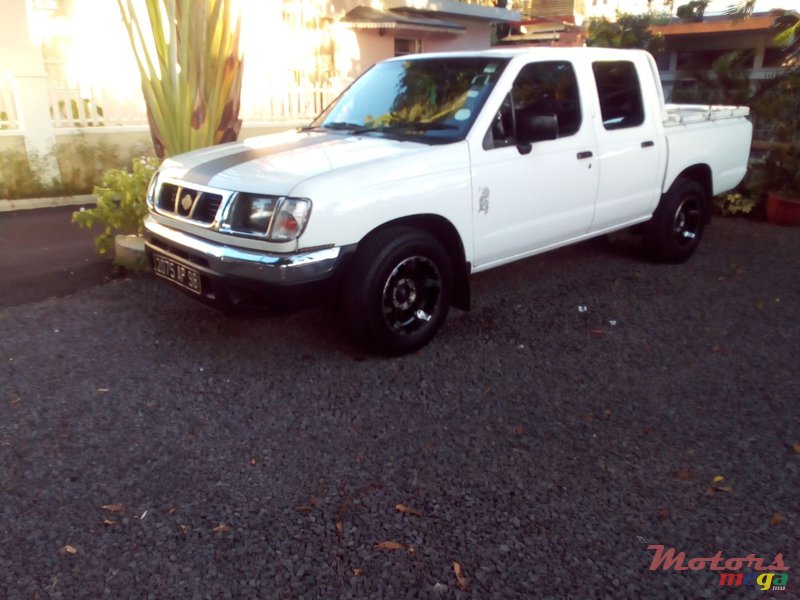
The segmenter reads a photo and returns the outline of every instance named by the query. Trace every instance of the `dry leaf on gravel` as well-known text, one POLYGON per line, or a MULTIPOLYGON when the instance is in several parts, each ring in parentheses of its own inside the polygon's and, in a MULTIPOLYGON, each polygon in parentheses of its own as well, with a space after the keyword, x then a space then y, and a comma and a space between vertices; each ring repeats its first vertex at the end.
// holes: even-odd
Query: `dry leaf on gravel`
POLYGON ((357 568, 352 568, 352 572, 355 577, 359 577, 360 576, 363 574, 363 569, 357 568))
POLYGON ((116 524, 117 522, 113 520, 109 519, 104 519, 103 522, 104 525, 108 526, 112 526, 116 524))
POLYGON ((396 510, 401 513, 420 517, 422 516, 422 512, 418 510, 403 504, 396 504, 395 507, 396 510))
POLYGON ((220 523, 219 525, 211 530, 216 534, 222 534, 230 532, 231 528, 225 524, 224 523, 220 523))
POLYGON ((335 530, 336 528, 337 535, 340 541, 343 540, 343 525, 342 521, 336 521, 335 526, 335 530))
POLYGON ((121 513, 125 512, 126 508, 124 504, 120 503, 115 503, 111 504, 103 505, 101 508, 106 511, 112 513, 121 513))
POLYGON ((774 513, 769 520, 769 524, 770 526, 774 526, 780 524, 783 520, 783 516, 779 513, 774 513))
POLYGON ((62 552, 64 552, 73 555, 77 554, 78 550, 74 547, 70 545, 66 545, 61 548, 62 552))
POLYGON ((410 554, 414 552, 414 547, 410 544, 401 543, 396 541, 385 541, 375 545, 375 548, 381 550, 395 551, 396 550, 404 550, 410 554))
POLYGON ((793 444, 793 449, 796 454, 800 454, 800 442, 798 442, 793 444))
POLYGON ((734 493, 733 487, 729 486, 715 486, 708 487, 705 491, 705 495, 712 496, 719 492, 729 493, 730 494, 734 493))
POLYGON ((456 579, 458 588, 463 591, 467 589, 468 585, 468 581, 464 575, 460 564, 454 561, 452 564, 453 569, 456 579))

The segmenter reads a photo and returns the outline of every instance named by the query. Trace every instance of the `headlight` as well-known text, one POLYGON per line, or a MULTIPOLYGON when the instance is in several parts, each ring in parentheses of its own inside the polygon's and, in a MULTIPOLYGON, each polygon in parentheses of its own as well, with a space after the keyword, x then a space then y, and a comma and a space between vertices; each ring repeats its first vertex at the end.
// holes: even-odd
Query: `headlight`
POLYGON ((271 241, 282 242, 294 240, 301 234, 307 222, 311 207, 311 201, 306 199, 263 196, 242 193, 237 196, 230 211, 223 224, 223 229, 235 233, 260 237, 271 241))
POLYGON ((155 194, 157 185, 158 175, 158 171, 156 171, 152 177, 148 186, 146 196, 146 203, 150 209, 153 209, 155 205, 155 194))

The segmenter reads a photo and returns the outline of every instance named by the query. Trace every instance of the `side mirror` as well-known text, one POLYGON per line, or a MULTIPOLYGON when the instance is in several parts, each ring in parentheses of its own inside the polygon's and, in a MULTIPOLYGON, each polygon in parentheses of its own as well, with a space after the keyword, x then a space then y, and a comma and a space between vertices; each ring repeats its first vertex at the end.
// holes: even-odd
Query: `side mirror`
POLYGON ((558 139, 558 117, 554 114, 547 115, 527 114, 519 114, 517 121, 517 138, 519 144, 529 144, 535 142, 558 139))

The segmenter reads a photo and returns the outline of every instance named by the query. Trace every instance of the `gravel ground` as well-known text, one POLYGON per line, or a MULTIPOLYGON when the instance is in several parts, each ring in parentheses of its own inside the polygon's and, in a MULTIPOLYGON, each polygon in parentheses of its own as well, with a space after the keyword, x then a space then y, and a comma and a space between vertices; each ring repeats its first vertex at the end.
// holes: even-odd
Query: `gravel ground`
POLYGON ((737 220, 717 220, 696 256, 684 266, 661 266, 641 261, 628 241, 594 241, 475 276, 472 313, 454 312, 431 346, 400 360, 367 357, 344 341, 341 323, 329 308, 280 317, 216 314, 148 278, 110 282, 63 299, 6 308, 0 314, 0 592, 3 598, 671 598, 754 597, 754 589, 722 590, 713 571, 650 571, 651 543, 674 547, 692 557, 782 555, 790 570, 787 590, 774 597, 800 598, 800 493, 800 318, 800 231, 737 220))

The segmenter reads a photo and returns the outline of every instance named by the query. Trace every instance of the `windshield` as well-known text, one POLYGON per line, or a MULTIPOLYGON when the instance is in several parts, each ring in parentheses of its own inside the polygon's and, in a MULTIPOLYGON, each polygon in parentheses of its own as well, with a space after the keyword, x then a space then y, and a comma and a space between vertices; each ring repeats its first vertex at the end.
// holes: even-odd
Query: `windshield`
POLYGON ((320 128, 354 134, 374 133, 401 138, 410 138, 429 143, 446 143, 463 139, 507 63, 507 59, 479 57, 436 57, 378 63, 358 79, 329 107, 311 124, 311 128, 320 128))

